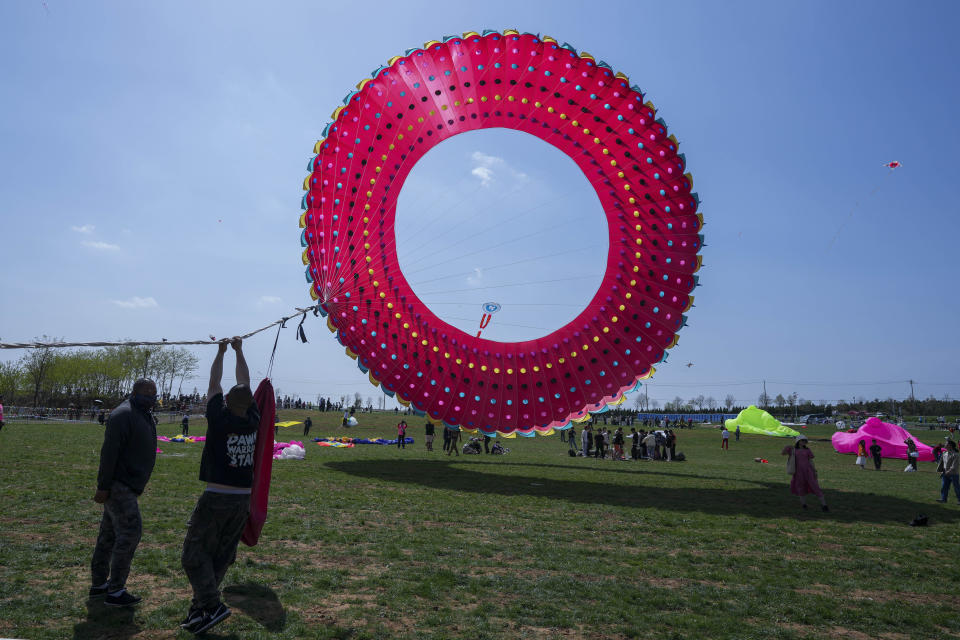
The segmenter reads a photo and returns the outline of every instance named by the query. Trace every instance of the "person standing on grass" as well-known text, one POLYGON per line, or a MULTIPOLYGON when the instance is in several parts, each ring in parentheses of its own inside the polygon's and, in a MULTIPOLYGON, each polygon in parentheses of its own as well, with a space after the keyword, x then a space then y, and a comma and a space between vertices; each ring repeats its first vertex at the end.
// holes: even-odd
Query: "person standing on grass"
POLYGON ((451 453, 456 453, 457 457, 459 457, 460 453, 458 444, 461 438, 461 434, 459 428, 446 427, 445 429, 449 434, 449 448, 447 454, 449 457, 451 453))
POLYGON ((577 449, 576 443, 577 439, 577 435, 575 429, 575 428, 572 424, 568 435, 569 449, 575 452, 577 449))
POLYGON ((585 456, 589 456, 591 450, 595 444, 595 436, 593 432, 592 423, 592 419, 585 429, 587 436, 587 442, 585 456))
POLYGON ((312 427, 312 420, 310 416, 307 416, 304 421, 304 427, 303 436, 306 437, 309 435, 309 432, 312 427))
POLYGON ((624 437, 622 427, 618 427, 615 431, 613 437, 614 453, 613 458, 616 460, 620 460, 624 459, 623 449, 624 441, 624 437))
POLYGON ((721 443, 721 450, 729 450, 729 439, 730 433, 726 426, 722 426, 721 435, 722 442, 721 443))
POLYGON ((866 456, 866 451, 865 440, 861 439, 858 443, 857 450, 857 457, 855 463, 861 470, 865 470, 866 456))
POLYGON ((782 455, 788 455, 787 471, 793 476, 790 485, 791 493, 799 497, 802 508, 807 510, 806 496, 812 493, 819 499, 823 512, 829 511, 824 495, 818 483, 816 471, 813 462, 814 454, 808 447, 807 438, 802 435, 796 437, 794 446, 787 445, 782 451, 782 455))
POLYGON ((872 456, 876 471, 881 469, 882 457, 881 458, 882 451, 882 447, 877 443, 876 439, 872 439, 872 443, 869 449, 872 456))
POLYGON ((675 460, 676 456, 676 441, 677 439, 675 434, 671 429, 667 436, 667 443, 669 450, 669 455, 668 460, 675 460))
POLYGON ((585 425, 581 431, 581 438, 582 455, 585 457, 589 456, 590 442, 590 429, 589 425, 585 425))
POLYGON ((405 421, 401 420, 397 427, 397 447, 405 449, 405 445, 406 433, 407 425, 405 421))
POLYGON ((218 351, 211 367, 206 414, 208 425, 200 463, 199 480, 207 483, 191 515, 183 545, 181 562, 193 590, 191 606, 180 627, 196 634, 203 633, 229 616, 232 611, 220 600, 220 586, 228 569, 235 560, 237 547, 249 515, 251 490, 254 474, 254 456, 261 417, 250 388, 250 377, 239 337, 219 342, 218 351), (236 357, 236 383, 224 397, 221 385, 224 356, 228 343, 233 347, 236 357))
POLYGON ((90 598, 104 597, 107 606, 130 606, 138 603, 143 599, 128 592, 125 586, 134 554, 142 535, 142 521, 138 500, 151 476, 155 464, 157 445, 156 423, 150 411, 156 402, 157 392, 156 384, 150 379, 143 378, 134 382, 132 395, 112 411, 106 425, 101 453, 94 501, 105 506, 91 563, 92 583, 89 593, 90 598))
POLYGON ((603 458, 605 454, 604 448, 605 446, 605 435, 603 430, 598 428, 597 434, 594 437, 594 458, 603 458))
POLYGON ((425 425, 425 443, 427 451, 432 451, 433 443, 435 432, 435 428, 433 424, 428 419, 425 425))
POLYGON ((938 502, 945 503, 949 492, 950 486, 953 485, 955 496, 960 505, 960 456, 956 443, 952 440, 948 439, 946 442, 946 448, 943 453, 940 461, 938 465, 938 469, 941 473, 941 494, 938 502))
POLYGON ((917 462, 919 455, 915 443, 912 438, 908 438, 904 441, 907 446, 908 452, 907 454, 908 458, 908 465, 904 470, 908 472, 914 472, 918 470, 917 466, 917 462))
POLYGON ((189 433, 189 416, 185 413, 182 418, 181 423, 181 429, 183 437, 188 437, 189 433))
POLYGON ((637 460, 639 455, 639 449, 640 435, 635 428, 631 428, 631 433, 630 437, 631 441, 631 460, 637 460))

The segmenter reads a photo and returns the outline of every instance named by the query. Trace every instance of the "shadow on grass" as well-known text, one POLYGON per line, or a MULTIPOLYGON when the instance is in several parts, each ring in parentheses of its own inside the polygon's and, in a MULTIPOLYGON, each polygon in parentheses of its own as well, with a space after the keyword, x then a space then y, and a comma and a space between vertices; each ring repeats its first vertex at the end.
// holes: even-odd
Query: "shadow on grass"
MULTIPOLYGON (((636 479, 628 483, 579 481, 545 478, 535 474, 538 467, 577 469, 557 464, 498 462, 497 467, 530 468, 530 475, 496 474, 496 467, 475 459, 431 460, 407 460, 348 461, 326 462, 325 467, 354 476, 394 483, 407 483, 437 489, 554 499, 586 504, 658 509, 680 512, 698 512, 711 515, 746 515, 765 519, 783 517, 823 518, 841 522, 908 523, 920 513, 927 514, 932 525, 960 522, 960 511, 931 502, 924 503, 891 496, 851 491, 826 491, 826 497, 832 512, 821 513, 815 496, 808 496, 809 511, 800 510, 798 499, 790 494, 788 482, 769 482, 750 479, 741 480, 665 472, 657 463, 656 471, 616 469, 636 479), (688 481, 701 480, 704 485, 697 487, 674 487, 642 484, 643 477, 678 476, 688 481), (736 481, 751 484, 752 488, 718 488, 710 485, 717 480, 724 482, 736 481), (476 465, 484 471, 474 471, 463 467, 476 465)), ((931 487, 931 495, 940 487, 931 487)))
POLYGON ((123 640, 137 635, 142 630, 139 624, 134 621, 135 612, 133 608, 125 607, 117 608, 107 607, 101 598, 97 600, 88 600, 86 604, 87 612, 86 620, 75 625, 73 637, 74 640, 123 640))
POLYGON ((282 631, 286 624, 286 614, 275 592, 265 586, 254 583, 246 583, 224 587, 222 592, 225 602, 231 607, 243 613, 256 621, 269 631, 276 633, 282 631))

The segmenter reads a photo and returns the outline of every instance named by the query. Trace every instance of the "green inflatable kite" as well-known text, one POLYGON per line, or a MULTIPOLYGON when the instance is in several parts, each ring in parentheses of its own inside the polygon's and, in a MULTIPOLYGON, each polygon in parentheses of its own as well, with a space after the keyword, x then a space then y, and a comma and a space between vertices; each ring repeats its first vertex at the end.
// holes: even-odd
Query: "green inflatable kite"
POLYGON ((801 435, 796 431, 783 425, 767 412, 759 409, 752 405, 739 413, 736 418, 725 421, 727 429, 733 431, 739 423, 741 433, 747 433, 771 436, 794 437, 801 435))

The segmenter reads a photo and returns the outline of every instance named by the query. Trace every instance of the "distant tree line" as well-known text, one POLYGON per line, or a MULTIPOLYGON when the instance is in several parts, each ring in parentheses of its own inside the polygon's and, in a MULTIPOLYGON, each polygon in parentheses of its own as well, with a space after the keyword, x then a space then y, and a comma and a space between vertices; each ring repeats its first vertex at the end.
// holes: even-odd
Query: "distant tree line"
MULTIPOLYGON (((761 392, 755 405, 780 416, 797 416, 811 414, 822 414, 827 416, 855 411, 868 414, 883 413, 890 416, 921 415, 937 416, 960 415, 960 400, 953 399, 948 395, 938 398, 931 395, 924 399, 908 399, 899 400, 892 398, 870 400, 860 397, 835 402, 815 401, 802 398, 796 392, 785 395, 781 394, 774 396, 761 392)), ((648 412, 662 411, 666 413, 693 413, 716 412, 736 413, 743 409, 734 396, 729 394, 721 402, 712 396, 698 395, 685 400, 679 396, 663 404, 642 393, 635 396, 634 405, 637 410, 648 412)))
POLYGON ((157 346, 124 346, 76 350, 41 348, 26 350, 19 360, 0 364, 0 393, 4 398, 4 404, 39 407, 48 406, 66 406, 71 403, 85 407, 95 400, 101 400, 109 406, 118 402, 132 391, 133 381, 144 376, 157 382, 158 393, 173 396, 179 395, 184 381, 198 370, 198 358, 185 348, 157 346))

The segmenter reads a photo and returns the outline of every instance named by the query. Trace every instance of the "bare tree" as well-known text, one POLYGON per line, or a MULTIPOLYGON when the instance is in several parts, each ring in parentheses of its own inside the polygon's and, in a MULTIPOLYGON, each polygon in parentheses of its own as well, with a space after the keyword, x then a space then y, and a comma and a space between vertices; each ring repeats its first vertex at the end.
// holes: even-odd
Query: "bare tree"
POLYGON ((711 396, 706 399, 706 404, 708 408, 708 409, 712 410, 717 408, 718 407, 717 400, 713 397, 711 396))
POLYGON ((698 410, 702 412, 706 402, 705 398, 703 394, 699 394, 699 395, 691 399, 690 404, 696 406, 698 410))
POLYGON ((770 406, 771 402, 771 398, 769 394, 764 391, 760 395, 758 399, 759 406, 762 408, 766 408, 770 406))
POLYGON ((728 394, 724 399, 724 405, 727 411, 731 411, 736 404, 736 398, 732 394, 728 394))
POLYGON ((780 410, 786 405, 787 401, 782 394, 778 394, 774 399, 774 403, 780 410))

